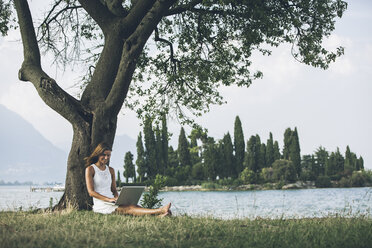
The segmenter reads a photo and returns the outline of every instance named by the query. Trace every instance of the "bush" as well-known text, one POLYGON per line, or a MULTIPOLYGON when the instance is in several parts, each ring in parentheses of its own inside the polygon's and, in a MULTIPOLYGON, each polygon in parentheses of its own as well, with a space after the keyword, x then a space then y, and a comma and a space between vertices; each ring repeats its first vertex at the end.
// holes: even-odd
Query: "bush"
POLYGON ((230 178, 222 178, 224 179, 220 179, 216 182, 220 185, 223 186, 229 186, 234 184, 234 180, 236 179, 230 178))
POLYGON ((246 168, 240 173, 239 177, 244 184, 251 184, 255 182, 256 180, 256 176, 254 172, 248 168, 246 168))
POLYGON ((365 178, 365 182, 368 183, 372 183, 372 170, 364 170, 361 172, 364 178, 365 178))
POLYGON ((273 178, 277 181, 283 180, 286 182, 295 182, 296 180, 296 170, 294 166, 292 161, 282 159, 278 159, 280 160, 276 160, 272 165, 273 171, 273 178))
POLYGON ((366 178, 365 177, 361 172, 355 171, 354 171, 351 177, 351 185, 354 187, 364 187, 366 182, 366 178))
POLYGON ((141 201, 141 206, 145 208, 156 208, 160 207, 163 199, 158 199, 158 194, 161 188, 164 187, 167 177, 157 174, 154 183, 149 188, 149 192, 146 192, 143 196, 142 200, 141 201))
POLYGON ((332 186, 332 184, 330 179, 331 178, 325 175, 318 176, 315 182, 315 186, 318 188, 328 188, 332 186))
POLYGON ((273 168, 269 167, 270 168, 263 168, 260 174, 260 176, 262 179, 264 183, 271 182, 273 182, 273 168))
POLYGON ((201 187, 203 188, 201 189, 206 189, 210 190, 219 189, 220 187, 221 186, 216 183, 212 182, 204 182, 206 183, 202 183, 201 187))
POLYGON ((351 187, 351 183, 349 179, 350 178, 344 177, 343 176, 339 182, 339 187, 345 188, 350 187, 351 187))

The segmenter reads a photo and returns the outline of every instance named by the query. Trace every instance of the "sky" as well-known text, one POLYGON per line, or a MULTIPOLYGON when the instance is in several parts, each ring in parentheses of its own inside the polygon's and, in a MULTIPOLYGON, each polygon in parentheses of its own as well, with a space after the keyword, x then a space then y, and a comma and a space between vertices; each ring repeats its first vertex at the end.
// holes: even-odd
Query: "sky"
MULTIPOLYGON (((227 87, 220 89, 228 104, 212 107, 210 112, 195 120, 207 129, 210 136, 220 139, 227 132, 233 133, 234 119, 238 115, 241 120, 246 141, 252 135, 260 134, 261 141, 266 142, 270 132, 283 148, 283 135, 286 128, 297 128, 299 135, 302 155, 311 154, 321 145, 331 152, 338 148, 344 154, 347 144, 357 156, 363 156, 366 169, 372 169, 372 154, 370 144, 372 140, 372 27, 372 0, 351 0, 343 18, 337 20, 336 29, 325 43, 327 48, 345 47, 345 55, 341 57, 326 70, 314 68, 297 62, 291 55, 289 45, 283 45, 273 50, 273 55, 269 57, 255 54, 252 59, 254 68, 263 71, 264 78, 253 82, 249 88, 227 87)), ((18 81, 17 74, 23 60, 19 31, 10 31, 9 36, 0 38, 0 64, 1 80, 0 103, 20 115, 34 126, 44 137, 67 152, 72 142, 72 129, 69 123, 43 103, 31 83, 18 81)), ((50 57, 44 56, 42 60, 43 69, 58 82, 60 86, 75 96, 78 91, 70 87, 78 82, 79 67, 69 68, 64 72, 52 65, 50 57)), ((142 128, 134 113, 124 109, 120 113, 117 130, 118 135, 126 134, 135 140, 142 128)), ((168 120, 169 131, 173 133, 171 144, 176 147, 180 126, 176 120, 168 120)), ((31 1, 32 11, 37 11, 39 1, 31 1)), ((186 132, 191 131, 186 126, 186 132)))

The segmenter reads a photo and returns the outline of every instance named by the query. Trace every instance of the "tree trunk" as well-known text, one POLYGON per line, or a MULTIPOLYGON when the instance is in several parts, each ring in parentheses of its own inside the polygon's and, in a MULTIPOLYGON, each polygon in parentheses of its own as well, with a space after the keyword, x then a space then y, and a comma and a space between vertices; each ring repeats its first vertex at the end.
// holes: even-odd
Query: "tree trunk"
POLYGON ((115 117, 103 119, 95 116, 93 119, 93 124, 87 123, 82 123, 73 127, 73 133, 74 131, 72 146, 68 157, 66 178, 65 185, 65 191, 59 202, 54 208, 55 210, 59 210, 71 207, 72 208, 81 210, 86 209, 88 210, 92 208, 92 197, 90 197, 87 191, 85 180, 85 162, 84 158, 89 156, 97 145, 102 142, 104 142, 112 146, 116 129, 117 118, 115 117))

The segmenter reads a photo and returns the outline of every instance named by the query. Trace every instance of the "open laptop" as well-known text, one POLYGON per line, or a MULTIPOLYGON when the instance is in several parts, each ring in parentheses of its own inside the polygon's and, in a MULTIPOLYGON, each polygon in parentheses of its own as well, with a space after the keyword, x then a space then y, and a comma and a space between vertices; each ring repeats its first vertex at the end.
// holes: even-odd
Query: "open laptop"
POLYGON ((145 188, 145 186, 126 186, 122 187, 121 191, 117 200, 115 203, 115 205, 137 205, 140 198, 145 188))

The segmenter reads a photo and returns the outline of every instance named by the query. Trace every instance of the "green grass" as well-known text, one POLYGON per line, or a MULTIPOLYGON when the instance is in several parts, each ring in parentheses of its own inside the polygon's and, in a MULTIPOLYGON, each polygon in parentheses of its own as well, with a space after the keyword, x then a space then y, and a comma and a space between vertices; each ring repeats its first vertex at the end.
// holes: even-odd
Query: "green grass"
POLYGON ((365 217, 336 217, 287 220, 283 219, 270 220, 266 219, 223 220, 208 218, 193 218, 185 216, 159 219, 154 217, 137 217, 114 215, 102 215, 87 211, 71 211, 55 213, 7 212, 0 212, 0 247, 135 247, 266 247, 299 247, 303 248, 310 247, 372 247, 372 219, 365 217))

